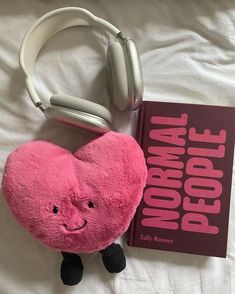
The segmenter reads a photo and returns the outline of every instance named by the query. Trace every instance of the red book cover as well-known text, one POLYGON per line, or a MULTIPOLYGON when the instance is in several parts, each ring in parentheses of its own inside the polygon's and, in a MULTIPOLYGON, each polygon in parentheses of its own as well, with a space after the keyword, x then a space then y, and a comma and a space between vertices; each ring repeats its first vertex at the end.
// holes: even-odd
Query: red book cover
POLYGON ((215 106, 154 102, 145 101, 140 112, 137 130, 137 139, 144 152, 148 169, 148 176, 142 199, 130 227, 128 244, 131 246, 220 257, 226 257, 227 242, 232 175, 235 129, 235 108, 215 106))

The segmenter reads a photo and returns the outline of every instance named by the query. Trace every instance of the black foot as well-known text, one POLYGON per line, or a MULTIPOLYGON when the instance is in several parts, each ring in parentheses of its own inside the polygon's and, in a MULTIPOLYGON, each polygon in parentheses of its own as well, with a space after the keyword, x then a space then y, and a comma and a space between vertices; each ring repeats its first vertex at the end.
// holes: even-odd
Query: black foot
POLYGON ((100 251, 100 252, 102 255, 102 257, 103 263, 106 269, 111 273, 118 273, 125 269, 126 265, 126 259, 123 250, 119 244, 115 244, 113 243, 105 249, 100 251))
POLYGON ((67 285, 72 286, 77 284, 82 280, 83 272, 84 267, 83 266, 80 256, 79 256, 75 254, 62 252, 63 258, 64 258, 62 263, 61 266, 61 278, 64 284, 67 285))

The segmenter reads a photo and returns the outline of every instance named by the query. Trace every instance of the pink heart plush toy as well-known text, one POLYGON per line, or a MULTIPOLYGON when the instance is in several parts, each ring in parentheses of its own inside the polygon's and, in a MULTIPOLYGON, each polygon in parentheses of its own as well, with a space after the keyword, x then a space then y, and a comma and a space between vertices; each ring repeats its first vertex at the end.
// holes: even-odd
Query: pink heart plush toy
MULTIPOLYGON (((64 252, 64 262, 75 258, 72 253, 87 253, 97 251, 104 253, 103 262, 105 258, 106 248, 113 247, 118 244, 112 244, 118 237, 126 231, 140 201, 146 181, 147 171, 143 152, 135 140, 130 136, 113 132, 108 132, 79 149, 74 154, 58 146, 46 141, 33 141, 25 144, 18 148, 9 155, 4 172, 2 186, 4 196, 17 220, 22 224, 24 228, 43 243, 53 249, 64 252)), ((63 282, 74 284, 77 282, 69 282, 62 276, 63 282)))

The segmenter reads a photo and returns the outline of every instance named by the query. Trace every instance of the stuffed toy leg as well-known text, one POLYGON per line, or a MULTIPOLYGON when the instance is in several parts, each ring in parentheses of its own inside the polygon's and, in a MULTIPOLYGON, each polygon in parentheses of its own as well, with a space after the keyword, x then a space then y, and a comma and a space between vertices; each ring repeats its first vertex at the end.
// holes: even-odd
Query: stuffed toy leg
MULTIPOLYGON (((61 265, 61 279, 65 285, 73 286, 79 283, 82 279, 84 267, 83 266, 82 261, 79 255, 71 253, 62 252, 63 257, 63 261, 61 265)), ((123 251, 120 245, 113 243, 105 249, 101 250, 102 257, 103 263, 108 272, 113 273, 118 273, 125 269, 126 265, 126 259, 123 251)))

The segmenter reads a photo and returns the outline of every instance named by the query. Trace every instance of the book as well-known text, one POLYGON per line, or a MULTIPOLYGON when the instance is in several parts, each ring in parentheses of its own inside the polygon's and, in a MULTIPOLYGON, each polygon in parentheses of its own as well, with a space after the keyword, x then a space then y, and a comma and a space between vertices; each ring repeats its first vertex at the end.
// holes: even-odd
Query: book
POLYGON ((128 245, 132 246, 210 256, 226 257, 229 215, 235 132, 235 108, 218 106, 157 102, 145 101, 139 113, 136 138, 144 152, 148 170, 148 176, 142 199, 129 228, 128 245))

